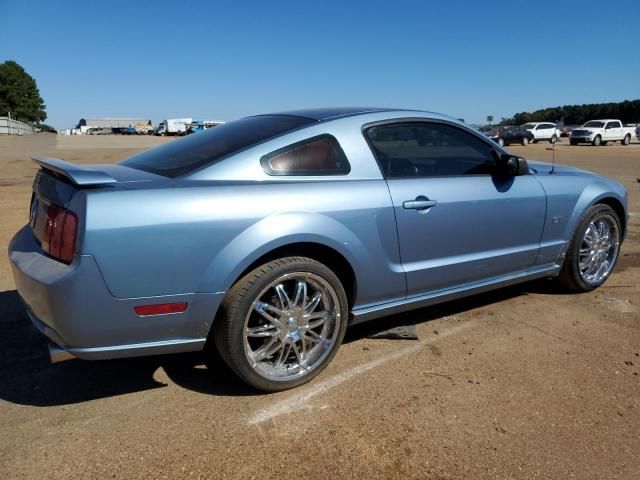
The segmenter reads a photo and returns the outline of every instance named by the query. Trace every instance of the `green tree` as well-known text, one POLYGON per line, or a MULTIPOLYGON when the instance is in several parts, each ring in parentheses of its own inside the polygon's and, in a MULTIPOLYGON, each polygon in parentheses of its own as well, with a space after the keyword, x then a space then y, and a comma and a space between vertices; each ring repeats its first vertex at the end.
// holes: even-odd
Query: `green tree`
POLYGON ((501 124, 505 125, 510 124, 521 124, 531 122, 555 122, 559 120, 564 119, 565 124, 569 125, 574 124, 580 125, 589 120, 601 118, 612 118, 619 119, 624 123, 640 123, 640 100, 627 100, 622 102, 598 104, 568 105, 538 110, 531 113, 527 112, 518 113, 511 118, 503 119, 501 124))
POLYGON ((38 123, 43 121, 47 118, 44 101, 40 95, 36 82, 19 64, 12 60, 8 60, 0 65, 0 116, 8 116, 10 111, 12 117, 24 122, 31 123, 38 123))

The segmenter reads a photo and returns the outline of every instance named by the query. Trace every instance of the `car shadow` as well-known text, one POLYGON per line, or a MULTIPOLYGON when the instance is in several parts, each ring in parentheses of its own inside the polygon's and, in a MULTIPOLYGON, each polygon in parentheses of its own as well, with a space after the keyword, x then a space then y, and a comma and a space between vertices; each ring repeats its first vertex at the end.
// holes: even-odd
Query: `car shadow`
MULTIPOLYGON (((214 351, 102 361, 88 361, 76 360, 53 364, 49 362, 47 350, 48 340, 30 323, 16 290, 0 292, 0 399, 11 403, 44 407, 48 406, 65 405, 166 387, 166 383, 157 379, 157 372, 161 367, 170 380, 179 386, 197 392, 217 396, 242 396, 263 394, 246 385, 235 376, 214 351)), ((401 314, 393 315, 350 327, 347 331, 344 343, 353 342, 396 326, 415 325, 530 293, 557 294, 556 290, 551 288, 548 281, 536 281, 401 314)))

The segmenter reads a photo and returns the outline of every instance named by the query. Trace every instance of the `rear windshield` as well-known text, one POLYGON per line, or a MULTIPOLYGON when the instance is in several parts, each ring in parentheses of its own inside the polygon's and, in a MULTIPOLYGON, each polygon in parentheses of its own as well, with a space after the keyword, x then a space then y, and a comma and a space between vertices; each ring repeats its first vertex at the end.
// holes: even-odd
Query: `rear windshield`
POLYGON ((239 151, 274 137, 316 122, 309 118, 281 115, 266 115, 240 119, 169 143, 133 156, 120 163, 128 167, 173 178, 191 173, 205 166, 211 165, 239 151))

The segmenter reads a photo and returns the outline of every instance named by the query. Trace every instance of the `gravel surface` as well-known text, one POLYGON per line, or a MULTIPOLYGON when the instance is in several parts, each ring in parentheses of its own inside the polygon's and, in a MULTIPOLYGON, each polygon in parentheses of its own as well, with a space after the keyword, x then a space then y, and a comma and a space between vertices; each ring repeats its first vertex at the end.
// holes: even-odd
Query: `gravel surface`
MULTIPOLYGON (((281 394, 259 394, 240 383, 219 362, 206 365, 201 354, 179 355, 99 362, 74 361, 48 365, 45 340, 29 323, 17 297, 6 254, 0 260, 0 478, 129 478, 347 478, 520 479, 640 479, 640 298, 640 216, 640 144, 628 146, 584 147, 557 146, 557 161, 608 175, 622 182, 629 191, 631 216, 628 235, 616 271, 604 287, 584 295, 557 294, 550 281, 539 281, 353 327, 332 364, 313 383, 281 394), (391 326, 414 324, 419 340, 374 340, 366 337, 391 326)), ((25 223, 35 167, 27 158, 32 154, 47 154, 82 163, 114 162, 147 147, 171 140, 146 137, 0 137, 0 243, 5 252, 10 237, 25 223)), ((511 149, 529 158, 550 161, 552 153, 546 143, 511 149)))

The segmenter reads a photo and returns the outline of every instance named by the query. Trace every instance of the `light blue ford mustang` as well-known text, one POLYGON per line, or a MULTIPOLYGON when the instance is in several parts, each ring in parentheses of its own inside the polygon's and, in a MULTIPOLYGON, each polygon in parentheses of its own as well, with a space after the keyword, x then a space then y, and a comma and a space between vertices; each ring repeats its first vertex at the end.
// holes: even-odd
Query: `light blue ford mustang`
POLYGON ((348 325, 536 278, 557 276, 559 284, 574 291, 588 291, 602 284, 613 271, 627 224, 627 194, 618 182, 575 168, 534 163, 518 158, 458 121, 439 114, 405 110, 340 108, 299 111, 248 117, 130 157, 117 165, 76 166, 58 159, 36 158, 41 167, 34 181, 30 223, 17 233, 8 247, 16 284, 33 323, 54 342, 52 357, 99 359, 200 350, 210 341, 233 371, 256 388, 272 391, 294 387, 315 377, 335 355, 348 325))

